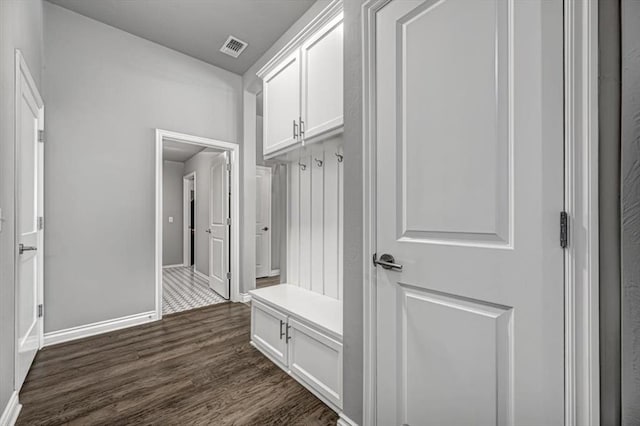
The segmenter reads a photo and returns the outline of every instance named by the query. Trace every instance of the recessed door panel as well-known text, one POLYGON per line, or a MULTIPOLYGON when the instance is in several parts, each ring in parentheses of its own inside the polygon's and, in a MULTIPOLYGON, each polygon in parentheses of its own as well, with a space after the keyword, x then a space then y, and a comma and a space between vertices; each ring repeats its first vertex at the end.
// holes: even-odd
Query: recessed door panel
POLYGON ((507 70, 508 18, 506 1, 466 1, 446 0, 424 2, 397 20, 397 101, 398 105, 397 142, 398 158, 399 236, 417 239, 476 240, 508 243, 510 148, 508 126, 508 75, 507 70))

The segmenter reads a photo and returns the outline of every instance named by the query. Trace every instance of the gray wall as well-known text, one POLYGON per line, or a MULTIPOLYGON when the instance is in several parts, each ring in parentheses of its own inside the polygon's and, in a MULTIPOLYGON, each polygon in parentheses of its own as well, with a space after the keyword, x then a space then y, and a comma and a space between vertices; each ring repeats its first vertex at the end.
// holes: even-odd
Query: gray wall
POLYGON ((621 24, 622 28, 622 147, 621 177, 622 176, 622 310, 622 424, 627 426, 640 425, 640 2, 636 0, 622 0, 621 24))
POLYGON ((45 59, 44 86, 47 105, 46 126, 45 208, 47 217, 45 267, 46 274, 45 309, 45 331, 48 332, 153 310, 155 289, 154 267, 155 129, 160 128, 232 142, 240 142, 241 77, 51 4, 45 2, 45 59))
POLYGON ((183 263, 183 187, 184 163, 172 161, 163 161, 163 168, 163 265, 175 265, 183 263), (173 217, 173 222, 169 223, 169 217, 173 217))
POLYGON ((344 413, 358 424, 362 424, 363 372, 363 284, 362 261, 363 242, 362 209, 363 175, 362 160, 362 63, 361 40, 361 0, 345 1, 344 8, 344 115, 345 128, 344 135, 344 291, 344 362, 343 371, 344 413))
POLYGON ((14 305, 15 296, 14 287, 15 226, 14 217, 14 121, 15 101, 14 97, 15 67, 14 52, 16 48, 21 50, 37 85, 42 93, 41 77, 43 49, 42 0, 0 0, 0 206, 2 210, 0 238, 0 413, 4 409, 14 389, 14 356, 15 352, 14 331, 15 316, 14 305))
POLYGON ((209 209, 210 197, 210 179, 212 162, 222 154, 218 152, 210 152, 204 151, 197 154, 185 162, 184 175, 195 171, 196 177, 196 199, 195 204, 196 214, 195 237, 195 266, 196 270, 208 276, 209 274, 209 235, 206 231, 209 227, 210 213, 209 209))

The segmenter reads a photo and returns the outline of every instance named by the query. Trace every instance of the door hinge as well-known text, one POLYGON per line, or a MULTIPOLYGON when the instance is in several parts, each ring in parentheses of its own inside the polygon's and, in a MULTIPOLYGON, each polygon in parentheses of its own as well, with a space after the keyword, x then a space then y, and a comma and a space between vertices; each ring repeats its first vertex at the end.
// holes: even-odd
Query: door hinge
POLYGON ((232 222, 231 218, 227 218, 226 220, 226 224, 230 226, 232 222))
POLYGON ((566 211, 562 211, 560 214, 560 244, 562 248, 567 248, 569 239, 569 232, 568 215, 566 211))
POLYGON ((38 219, 38 228, 39 230, 43 230, 44 226, 44 218, 43 216, 39 216, 38 219))
POLYGON ((44 134, 44 130, 38 130, 38 142, 44 143, 45 139, 44 134))
POLYGON ((227 272, 226 275, 227 279, 231 280, 230 279, 232 278, 232 274, 231 272, 227 272))
POLYGON ((231 171, 231 163, 227 163, 226 165, 226 169, 227 171, 231 171))
POLYGON ((39 318, 43 317, 43 304, 39 304, 38 307, 38 316, 39 318))

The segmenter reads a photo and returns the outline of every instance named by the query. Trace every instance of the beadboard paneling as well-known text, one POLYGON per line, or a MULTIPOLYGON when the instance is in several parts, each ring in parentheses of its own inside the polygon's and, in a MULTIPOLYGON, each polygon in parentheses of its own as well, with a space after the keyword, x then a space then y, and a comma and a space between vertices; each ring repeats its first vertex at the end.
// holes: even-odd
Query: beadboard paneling
POLYGON ((342 164, 336 154, 342 154, 341 138, 337 138, 312 147, 305 152, 298 161, 289 164, 288 183, 289 192, 288 205, 288 276, 288 283, 342 300, 342 233, 343 191, 342 164))

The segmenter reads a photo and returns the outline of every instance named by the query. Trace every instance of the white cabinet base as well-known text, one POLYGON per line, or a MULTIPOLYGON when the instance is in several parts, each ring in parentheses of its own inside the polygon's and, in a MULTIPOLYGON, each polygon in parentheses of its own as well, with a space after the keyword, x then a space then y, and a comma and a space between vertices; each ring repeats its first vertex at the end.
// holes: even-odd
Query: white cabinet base
POLYGON ((342 320, 342 301, 285 284, 251 291, 252 303, 251 344, 335 411, 340 413, 343 405, 342 394, 343 353, 341 324, 342 320), (335 325, 338 319, 340 327, 335 325))

